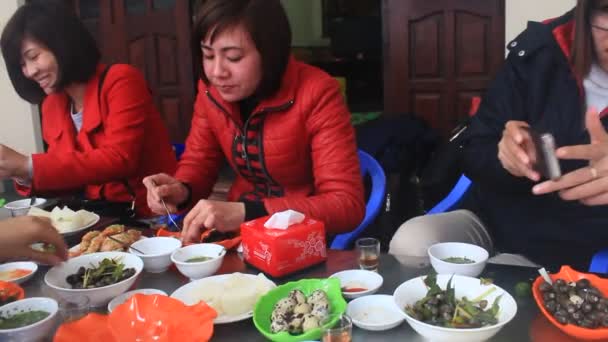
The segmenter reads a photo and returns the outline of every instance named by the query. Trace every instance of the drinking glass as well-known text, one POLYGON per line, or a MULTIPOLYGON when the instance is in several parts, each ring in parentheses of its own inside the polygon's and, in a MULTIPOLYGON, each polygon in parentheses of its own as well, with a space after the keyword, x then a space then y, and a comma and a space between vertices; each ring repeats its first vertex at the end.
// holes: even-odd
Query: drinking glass
MULTIPOLYGON (((322 333, 322 342, 352 342, 352 321, 350 317, 344 314, 340 315, 338 321, 332 326, 323 328, 322 333)), ((332 315, 327 319, 332 320, 332 315)))
POLYGON ((364 270, 368 270, 377 272, 379 264, 380 252, 380 241, 374 238, 361 238, 356 241, 355 245, 358 252, 358 260, 360 268, 364 270))
POLYGON ((59 300, 59 313, 62 323, 65 323, 73 321, 78 320, 82 318, 88 314, 90 310, 90 300, 87 296, 83 295, 75 295, 66 297, 59 300))

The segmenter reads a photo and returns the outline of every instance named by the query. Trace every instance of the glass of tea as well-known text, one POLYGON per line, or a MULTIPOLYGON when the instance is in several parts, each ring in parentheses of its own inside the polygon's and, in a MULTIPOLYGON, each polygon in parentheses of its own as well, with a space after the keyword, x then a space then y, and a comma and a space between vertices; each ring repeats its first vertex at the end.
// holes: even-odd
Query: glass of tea
MULTIPOLYGON (((322 342, 352 342, 352 321, 350 317, 344 314, 340 315, 338 321, 332 326, 324 328, 322 332, 322 342)), ((327 319, 332 320, 332 315, 327 319)))
POLYGON ((366 270, 375 271, 377 272, 379 264, 380 252, 380 241, 374 238, 361 238, 356 241, 355 245, 358 252, 358 262, 361 269, 366 270))
POLYGON ((59 300, 59 314, 62 322, 65 323, 73 321, 78 320, 82 318, 88 314, 90 310, 90 300, 87 296, 83 295, 71 295, 73 296, 66 297, 59 300))

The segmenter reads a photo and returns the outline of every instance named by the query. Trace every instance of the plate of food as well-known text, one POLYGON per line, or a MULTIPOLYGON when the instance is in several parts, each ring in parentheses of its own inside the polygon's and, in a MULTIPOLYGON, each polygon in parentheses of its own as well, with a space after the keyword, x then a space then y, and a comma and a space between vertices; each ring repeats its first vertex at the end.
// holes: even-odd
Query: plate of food
POLYGON ((96 224, 100 220, 100 216, 92 212, 84 210, 73 211, 67 207, 62 208, 58 207, 53 208, 50 212, 36 207, 31 207, 27 215, 34 216, 45 217, 50 219, 52 224, 62 235, 67 236, 74 235, 96 224))
POLYGON ((107 227, 102 231, 97 231, 97 230, 86 233, 82 238, 80 243, 74 246, 69 249, 69 256, 72 257, 99 252, 107 252, 112 251, 127 252, 130 246, 135 242, 146 237, 142 236, 140 231, 135 229, 128 229, 123 225, 115 224, 107 227))
POLYGON ((32 277, 36 272, 38 267, 36 263, 27 261, 23 261, 21 262, 15 262, 5 263, 0 265, 0 281, 13 282, 19 284, 24 282, 32 277))
POLYGON ((188 305, 195 305, 202 300, 217 311, 218 317, 214 320, 214 324, 220 324, 236 322, 247 319, 253 316, 253 309, 259 297, 276 287, 276 284, 268 279, 261 273, 257 275, 238 273, 218 275, 205 278, 191 282, 179 288, 171 294, 171 297, 179 300, 188 305))

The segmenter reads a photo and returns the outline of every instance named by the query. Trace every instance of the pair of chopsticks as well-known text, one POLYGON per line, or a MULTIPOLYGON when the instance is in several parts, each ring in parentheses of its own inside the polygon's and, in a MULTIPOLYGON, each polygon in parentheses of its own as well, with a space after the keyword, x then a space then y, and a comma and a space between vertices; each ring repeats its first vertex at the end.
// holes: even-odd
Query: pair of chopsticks
MULTIPOLYGON (((178 230, 176 231, 181 231, 181 229, 174 220, 171 213, 168 208, 163 198, 161 197, 160 199, 163 206, 167 214, 169 222, 173 224, 173 226, 178 230)), ((155 187, 158 186, 153 180, 150 180, 155 187)))
POLYGON ((108 235, 107 238, 120 244, 124 247, 129 248, 143 255, 147 254, 136 248, 131 246, 124 242, 113 237, 108 235))

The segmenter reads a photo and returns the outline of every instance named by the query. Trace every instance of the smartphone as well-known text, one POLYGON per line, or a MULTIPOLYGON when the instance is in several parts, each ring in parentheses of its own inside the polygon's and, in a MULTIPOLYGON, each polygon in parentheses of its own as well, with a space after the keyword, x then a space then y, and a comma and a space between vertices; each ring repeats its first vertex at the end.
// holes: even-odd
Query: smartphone
POLYGON ((548 133, 544 133, 540 134, 531 130, 529 131, 535 146, 536 158, 534 169, 546 178, 554 180, 561 178, 561 169, 559 161, 555 153, 556 147, 555 140, 552 134, 548 133))

